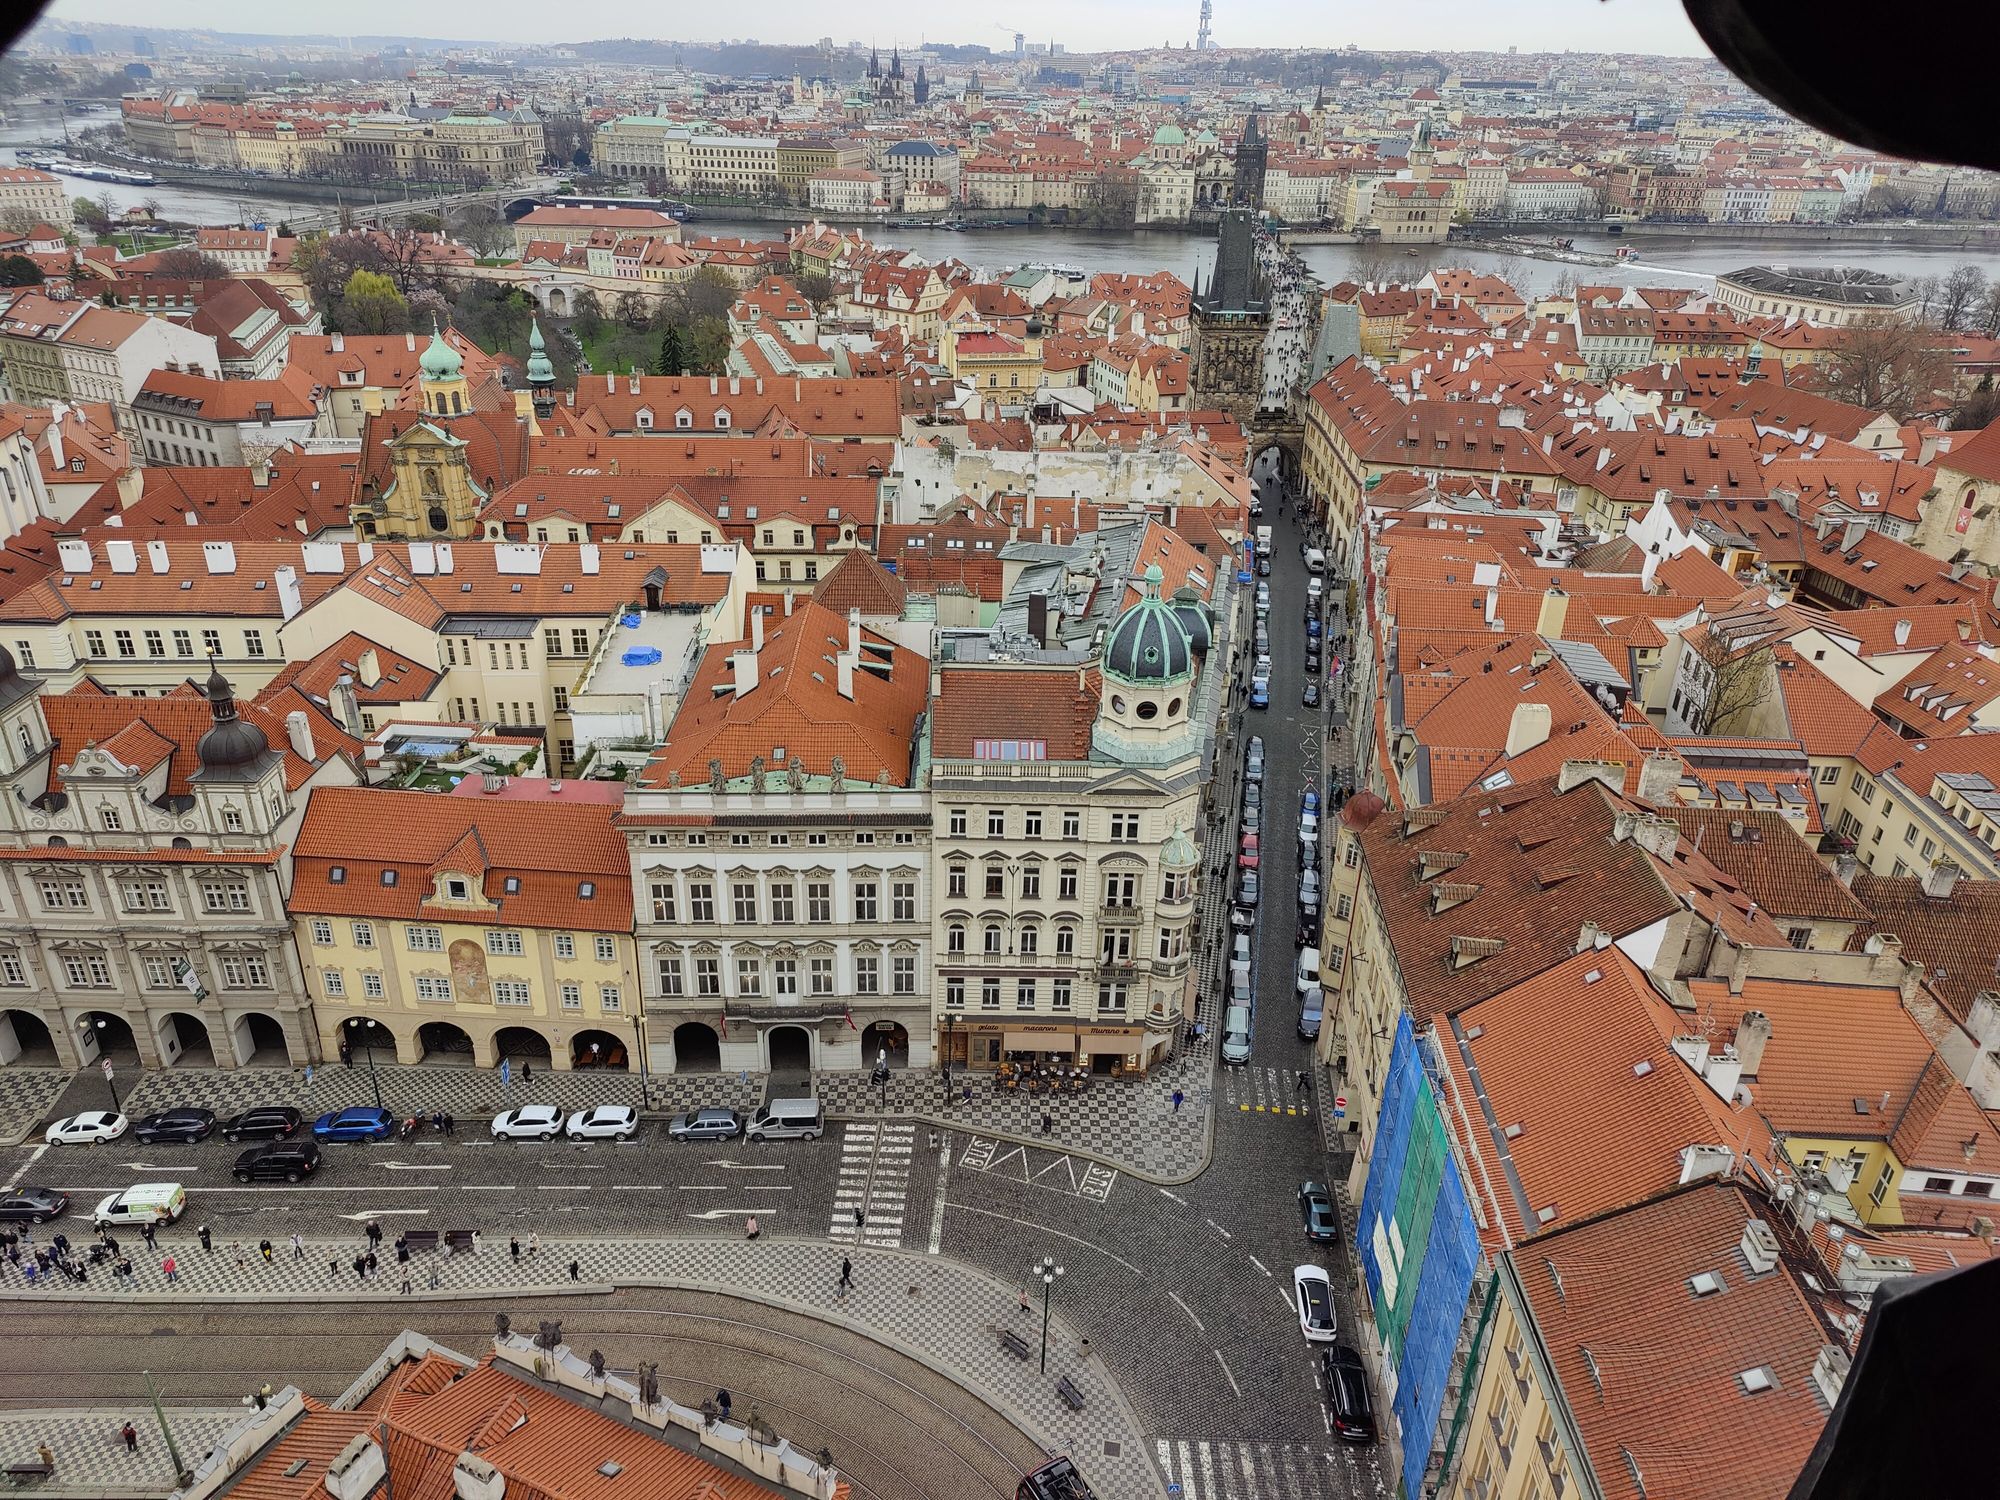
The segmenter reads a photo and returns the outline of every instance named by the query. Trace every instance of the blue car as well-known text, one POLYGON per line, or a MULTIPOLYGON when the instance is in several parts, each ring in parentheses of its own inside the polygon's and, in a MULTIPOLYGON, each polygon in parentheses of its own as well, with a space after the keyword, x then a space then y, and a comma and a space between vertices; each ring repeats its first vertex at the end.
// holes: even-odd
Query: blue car
POLYGON ((1249 697, 1249 707, 1255 710, 1266 710, 1269 706, 1268 680, 1259 678, 1252 681, 1249 697))
POLYGON ((1322 624, 1316 615, 1307 619, 1306 626, 1306 634, 1309 639, 1318 639, 1322 634, 1322 624))
POLYGON ((1302 795, 1301 814, 1318 814, 1320 805, 1319 793, 1315 789, 1308 787, 1302 795))
POLYGON ((380 1140, 389 1137, 393 1126, 393 1118, 385 1108, 369 1106, 348 1108, 327 1113, 318 1118, 313 1125, 313 1135, 320 1140, 380 1140))

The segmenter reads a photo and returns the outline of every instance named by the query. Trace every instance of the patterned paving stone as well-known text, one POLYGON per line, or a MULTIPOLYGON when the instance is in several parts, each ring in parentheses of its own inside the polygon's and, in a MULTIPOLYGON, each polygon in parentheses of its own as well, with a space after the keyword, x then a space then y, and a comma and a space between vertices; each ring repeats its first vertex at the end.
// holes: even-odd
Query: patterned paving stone
MULTIPOLYGON (((144 1403, 94 1410, 11 1411, 0 1414, 0 1463, 32 1457, 44 1443, 56 1458, 52 1478, 28 1483, 25 1487, 44 1496, 157 1497, 168 1494, 175 1486, 175 1474, 155 1414, 144 1403), (138 1430, 138 1452, 127 1452, 119 1431, 128 1419, 138 1430)), ((175 1442, 185 1459, 205 1453, 243 1414, 240 1407, 218 1408, 170 1406, 165 1409, 175 1442)))
POLYGON ((10 1066, 0 1069, 0 1144, 12 1143, 38 1133, 37 1128, 54 1107, 72 1076, 60 1069, 10 1066))

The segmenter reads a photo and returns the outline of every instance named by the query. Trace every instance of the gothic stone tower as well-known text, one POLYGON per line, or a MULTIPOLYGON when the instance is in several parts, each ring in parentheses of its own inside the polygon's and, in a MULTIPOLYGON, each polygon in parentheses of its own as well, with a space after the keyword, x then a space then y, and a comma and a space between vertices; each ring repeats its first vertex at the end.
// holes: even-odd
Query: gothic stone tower
POLYGON ((1263 347, 1271 323, 1268 291, 1255 254, 1252 211, 1233 207, 1221 215, 1215 268, 1204 290, 1198 279, 1193 291, 1191 357, 1195 404, 1202 409, 1225 409, 1249 427, 1259 405, 1263 384, 1263 347))

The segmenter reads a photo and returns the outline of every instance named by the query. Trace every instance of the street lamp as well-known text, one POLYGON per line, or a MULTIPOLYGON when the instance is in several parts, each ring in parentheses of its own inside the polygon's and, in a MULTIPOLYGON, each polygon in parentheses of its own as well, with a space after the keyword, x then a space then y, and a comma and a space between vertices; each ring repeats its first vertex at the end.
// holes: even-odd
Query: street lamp
POLYGON ((1039 1277, 1044 1288, 1044 1310, 1040 1364, 1041 1373, 1046 1373, 1051 1294, 1053 1286, 1065 1273, 1065 1269, 1055 1263, 1053 1257, 1045 1256, 1033 1269, 1033 1274, 1039 1277))
POLYGON ((143 1374, 153 1409, 179 1485, 184 1488, 192 1483, 192 1475, 181 1456, 168 1423, 150 1370, 144 1370, 143 1374))
POLYGON ((356 1018, 348 1018, 347 1026, 361 1036, 367 1051, 371 1081, 377 1108, 383 1107, 383 1103, 376 1063, 374 1037, 378 1023, 374 1018, 356 1018))
POLYGON ((643 1015, 635 1014, 630 1017, 635 1033, 635 1044, 638 1054, 642 1082, 641 1109, 649 1107, 650 1090, 643 1015))
POLYGON ((109 1065, 105 1039, 102 1034, 108 1030, 109 1021, 107 1017, 100 1015, 95 1018, 94 1027, 100 1034, 98 1045, 100 1057, 105 1063, 103 1070, 111 1098, 114 1114, 123 1113, 116 1088, 112 1069, 109 1065))

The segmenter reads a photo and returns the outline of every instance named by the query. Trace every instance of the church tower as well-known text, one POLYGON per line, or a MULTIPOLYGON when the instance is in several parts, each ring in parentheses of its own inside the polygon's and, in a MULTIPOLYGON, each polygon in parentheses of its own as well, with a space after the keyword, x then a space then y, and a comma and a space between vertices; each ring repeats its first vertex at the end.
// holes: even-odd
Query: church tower
POLYGON ((555 402, 555 371, 547 352, 537 318, 531 321, 528 356, 525 368, 534 410, 538 417, 547 418, 552 414, 555 402))
POLYGON ((428 417, 446 419, 471 411, 470 392, 461 356, 444 340, 435 321, 433 337, 420 360, 420 385, 423 411, 428 417))
POLYGON ((1410 149, 1408 160, 1412 180, 1423 183, 1431 180, 1434 163, 1434 152, 1430 117, 1427 113, 1420 118, 1410 149))
POLYGON ((1253 112, 1247 119, 1236 149, 1231 196, 1231 205, 1251 209, 1261 209, 1264 197, 1264 186, 1268 157, 1268 145, 1259 124, 1257 115, 1253 112))

